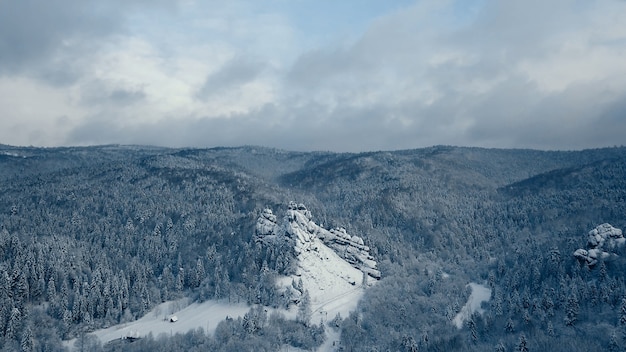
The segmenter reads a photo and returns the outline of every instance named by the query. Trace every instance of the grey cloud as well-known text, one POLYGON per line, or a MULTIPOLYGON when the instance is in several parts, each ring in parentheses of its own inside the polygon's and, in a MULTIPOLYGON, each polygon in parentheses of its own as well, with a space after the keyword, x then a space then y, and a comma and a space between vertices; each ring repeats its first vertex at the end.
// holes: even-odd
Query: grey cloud
POLYGON ((53 84, 67 84, 75 80, 81 73, 81 65, 86 63, 81 59, 87 54, 92 54, 101 43, 112 35, 126 31, 126 17, 135 10, 148 11, 175 6, 176 1, 170 2, 163 0, 152 2, 141 0, 124 1, 120 0, 103 1, 91 0, 51 0, 47 1, 21 0, 19 1, 3 1, 0 7, 0 75, 27 74, 46 80, 53 84))
MULTIPOLYGON (((418 10, 380 20, 355 42, 312 50, 301 55, 282 77, 284 95, 273 103, 244 114, 201 118, 195 115, 186 122, 166 119, 133 127, 121 128, 101 117, 88 120, 71 133, 67 143, 132 143, 177 146, 230 146, 253 144, 296 150, 362 151, 411 148, 442 144, 494 147, 523 147, 547 149, 576 149, 621 144, 626 134, 626 85, 622 76, 574 83, 558 91, 545 91, 516 67, 521 61, 538 61, 555 53, 562 35, 574 34, 581 18, 576 16, 570 2, 504 2, 488 0, 484 11, 472 22, 459 29, 442 32, 418 10), (431 99, 422 99, 421 94, 432 94, 431 99), (606 86, 615 87, 608 95, 606 86)), ((197 97, 204 99, 254 80, 269 69, 262 63, 240 56, 225 65, 207 79, 197 97)), ((619 38, 605 43, 601 41, 592 45, 615 45, 619 38)))
POLYGON ((249 57, 238 56, 228 62, 215 72, 209 75, 203 85, 197 93, 197 97, 201 99, 205 99, 213 95, 219 94, 222 92, 230 90, 254 80, 267 69, 267 64, 249 57))
POLYGON ((146 98, 146 93, 139 87, 121 87, 114 84, 96 80, 82 85, 81 88, 81 93, 80 102, 83 106, 92 107, 122 107, 132 105, 144 101, 146 98))
POLYGON ((110 32, 120 27, 120 18, 107 12, 98 13, 93 2, 88 1, 72 0, 34 1, 25 0, 23 1, 8 1, 3 3, 0 13, 0 66, 5 71, 22 70, 35 63, 47 60, 51 53, 63 50, 79 37, 99 36, 110 32))
POLYGON ((595 112, 599 119, 586 123, 588 109, 580 111, 582 124, 569 123, 575 110, 582 108, 582 102, 567 109, 563 107, 575 101, 579 92, 548 98, 529 107, 529 111, 513 111, 507 105, 534 101, 533 93, 525 94, 526 88, 521 84, 500 86, 501 94, 479 102, 462 114, 459 106, 448 106, 444 101, 425 108, 420 104, 410 102, 392 106, 381 104, 361 108, 345 107, 330 109, 325 105, 312 102, 298 107, 269 105, 247 114, 197 119, 190 123, 182 124, 170 119, 123 129, 103 119, 93 119, 73 131, 67 143, 94 144, 110 143, 155 144, 176 147, 188 146, 207 147, 218 146, 261 145, 293 150, 309 150, 356 151, 402 149, 442 144, 493 147, 521 147, 547 149, 577 149, 622 144, 626 123, 623 114, 626 108, 616 100, 611 109, 595 112), (469 127, 465 125, 467 117, 486 111, 490 114, 474 119, 469 127), (493 106, 490 99, 503 101, 498 109, 493 106))
MULTIPOLYGON (((388 104, 385 100, 372 101, 353 112, 363 115, 361 129, 373 135, 387 133, 396 137, 377 142, 384 148, 438 144, 471 145, 501 147, 528 147, 548 149, 594 147, 618 143, 626 133, 625 123, 618 119, 609 126, 610 116, 619 116, 615 111, 624 111, 606 102, 607 98, 601 93, 608 82, 593 81, 567 87, 563 91, 551 92, 544 91, 516 69, 519 62, 538 61, 555 54, 566 35, 577 35, 581 22, 589 28, 592 19, 578 14, 598 4, 574 4, 568 1, 499 2, 489 0, 474 22, 454 31, 439 31, 430 26, 417 24, 419 15, 391 17, 379 22, 357 41, 339 48, 315 50, 302 55, 288 74, 287 82, 303 101, 324 94, 342 98, 333 100, 336 120, 334 127, 345 128, 349 125, 342 108, 353 104, 346 92, 356 91, 356 95, 372 96, 388 76, 418 92, 424 89, 434 91, 432 102, 421 102, 418 96, 415 100, 388 104), (384 121, 402 121, 403 130, 390 131, 391 125, 384 121), (375 111, 376 118, 364 118, 375 111)), ((613 40, 606 43, 589 43, 589 50, 596 50, 598 45, 615 45, 613 40)), ((624 87, 623 77, 610 77, 615 86, 624 87)), ((350 141, 359 146, 365 143, 354 135, 350 141)))

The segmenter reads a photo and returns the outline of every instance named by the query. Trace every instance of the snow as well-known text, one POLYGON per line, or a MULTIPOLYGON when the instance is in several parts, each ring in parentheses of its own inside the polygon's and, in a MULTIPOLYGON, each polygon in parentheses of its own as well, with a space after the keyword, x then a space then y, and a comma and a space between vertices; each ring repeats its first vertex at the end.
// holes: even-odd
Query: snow
MULTIPOLYGON (((334 251, 326 246, 317 237, 309 240, 308 246, 302 246, 298 259, 298 268, 295 275, 278 279, 278 285, 286 287, 291 286, 292 279, 297 282, 300 278, 303 283, 303 288, 308 291, 311 299, 312 323, 317 323, 331 319, 338 313, 343 317, 347 317, 350 312, 356 309, 357 304, 364 292, 363 282, 363 272, 357 269, 337 255, 334 251)), ((377 280, 368 277, 367 284, 372 284, 377 280)))
MULTIPOLYGON (((302 279, 304 289, 308 290, 311 300, 311 307, 313 312, 312 319, 314 323, 331 319, 339 312, 344 318, 355 308, 364 291, 362 286, 364 277, 370 283, 368 276, 341 257, 332 249, 327 246, 316 234, 324 230, 310 220, 310 213, 304 212, 300 209, 296 210, 290 209, 287 213, 290 220, 286 231, 296 239, 295 247, 298 254, 298 268, 296 274, 288 279, 286 283, 290 283, 294 280, 302 279)), ((343 234, 348 237, 344 229, 343 234)))
POLYGON ((326 331, 326 338, 323 344, 317 348, 316 352, 328 352, 337 351, 339 347, 340 337, 340 331, 335 329, 327 328, 326 331))
MULTIPOLYGON (((143 337, 151 333, 155 337, 161 334, 168 334, 185 333, 194 329, 201 328, 212 334, 219 323, 228 316, 234 317, 243 316, 251 308, 245 304, 235 304, 222 301, 211 300, 200 303, 187 304, 187 299, 177 301, 169 301, 159 305, 143 317, 133 322, 117 325, 104 329, 97 330, 92 333, 98 337, 103 344, 110 341, 126 337, 143 337), (172 316, 177 318, 177 322, 169 322, 172 316)), ((76 339, 64 341, 65 346, 71 349, 76 339)))
MULTIPOLYGON (((296 274, 277 279, 277 285, 287 291, 295 302, 299 301, 302 294, 307 290, 311 300, 312 323, 333 319, 338 312, 344 317, 355 309, 366 287, 376 282, 375 278, 380 277, 380 273, 376 268, 376 262, 368 255, 369 248, 363 245, 362 237, 348 235, 343 228, 327 231, 312 221, 312 215, 304 205, 291 202, 281 224, 277 224, 276 217, 270 209, 265 209, 259 218, 256 225, 257 239, 270 246, 274 241, 287 240, 292 241, 297 258, 296 274), (292 282, 297 282, 302 279, 302 289, 293 289, 292 282), (335 239, 341 239, 343 244, 337 245, 335 239), (336 251, 341 248, 341 255, 336 251)), ((289 314, 295 315, 293 309, 289 314)))
MULTIPOLYGON (((312 315, 311 322, 317 324, 331 320, 339 313, 344 318, 348 316, 350 312, 356 310, 358 303, 363 296, 365 288, 378 281, 368 276, 366 286, 363 285, 363 273, 338 256, 333 250, 327 247, 318 239, 314 239, 312 243, 315 249, 299 254, 299 268, 297 274, 284 281, 290 283, 292 279, 302 279, 304 289, 310 292, 312 315)), ((327 327, 325 341, 316 351, 321 352, 334 351, 339 347, 332 344, 340 340, 340 333, 327 327)))
POLYGON ((484 310, 481 306, 482 302, 488 302, 491 297, 491 289, 482 285, 474 283, 471 283, 467 285, 471 287, 472 291, 470 295, 466 304, 456 316, 453 320, 453 324, 460 330, 463 326, 464 322, 475 312, 482 314, 484 310))

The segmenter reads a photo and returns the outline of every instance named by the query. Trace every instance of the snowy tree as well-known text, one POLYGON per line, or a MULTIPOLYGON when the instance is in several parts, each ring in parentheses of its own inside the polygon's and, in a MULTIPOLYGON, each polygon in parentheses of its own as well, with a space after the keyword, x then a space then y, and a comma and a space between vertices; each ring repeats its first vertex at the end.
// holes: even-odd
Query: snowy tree
POLYGON ((621 302, 620 308, 619 325, 623 327, 626 327, 626 298, 623 298, 621 302))
POLYGON ((5 336, 6 338, 11 339, 16 338, 16 334, 18 334, 18 332, 21 326, 21 322, 22 318, 20 310, 17 308, 13 308, 10 315, 9 320, 6 327, 5 336))
POLYGON ((402 345, 405 352, 417 352, 418 350, 418 345, 414 338, 411 336, 404 336, 402 340, 402 345))
POLYGON ((184 273, 184 269, 181 267, 179 267, 178 272, 176 279, 176 281, 175 288, 178 295, 182 294, 182 293, 184 286, 184 278, 185 274, 184 273))
POLYGON ((205 275, 205 271, 203 263, 201 258, 198 258, 196 262, 196 267, 194 273, 194 278, 192 283, 193 287, 198 287, 204 279, 206 274, 205 275))
POLYGON ((301 300, 299 303, 296 320, 306 326, 310 325, 311 315, 312 317, 311 303, 310 296, 308 290, 305 290, 301 300))
POLYGON ((34 351, 34 340, 32 332, 30 326, 27 326, 24 330, 21 337, 20 343, 21 351, 24 352, 30 352, 34 351))
POLYGON ((509 333, 513 333, 515 330, 513 319, 509 318, 506 323, 505 328, 505 332, 509 333))
POLYGON ((579 304, 578 299, 573 292, 568 298, 565 308, 565 313, 566 315, 564 319, 565 325, 570 326, 574 325, 578 321, 579 308, 579 304))
POLYGON ((516 351, 521 352, 527 352, 529 351, 527 345, 528 344, 526 338, 524 334, 521 334, 517 345, 516 351))
POLYGON ((556 333, 553 326, 552 321, 548 321, 546 331, 548 335, 548 336, 552 337, 556 336, 556 333))
POLYGON ((466 322, 466 325, 470 333, 470 338, 473 343, 476 343, 478 338, 477 331, 477 327, 472 315, 466 322))
POLYGON ((618 339, 617 335, 615 331, 614 330, 611 334, 607 350, 610 352, 616 352, 620 350, 619 347, 618 339))

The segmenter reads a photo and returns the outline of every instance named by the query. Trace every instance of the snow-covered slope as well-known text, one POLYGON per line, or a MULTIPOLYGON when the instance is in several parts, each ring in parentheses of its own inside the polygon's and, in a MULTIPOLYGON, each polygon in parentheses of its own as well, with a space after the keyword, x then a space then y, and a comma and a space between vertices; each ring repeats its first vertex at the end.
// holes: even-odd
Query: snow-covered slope
POLYGON ((351 311, 355 309, 365 287, 375 282, 380 275, 375 262, 359 237, 348 235, 343 229, 329 231, 312 222, 312 214, 303 206, 291 202, 281 223, 278 222, 276 217, 270 209, 266 209, 259 217, 256 228, 258 240, 270 245, 280 241, 288 241, 293 245, 298 259, 296 274, 279 279, 277 285, 284 287, 285 294, 292 298, 292 302, 299 302, 302 295, 307 291, 310 297, 313 323, 333 318, 338 313, 345 317, 351 311), (335 249, 341 249, 339 253, 328 246, 323 239, 335 249))
POLYGON ((293 245, 297 254, 308 248, 317 239, 326 246, 331 248, 339 257, 361 271, 375 278, 380 278, 380 273, 377 269, 377 263, 369 253, 369 249, 361 237, 348 235, 346 230, 342 228, 327 230, 316 224, 312 219, 312 215, 304 205, 291 202, 282 221, 278 222, 271 209, 265 209, 257 221, 256 230, 258 240, 270 245, 277 241, 287 241, 293 245))

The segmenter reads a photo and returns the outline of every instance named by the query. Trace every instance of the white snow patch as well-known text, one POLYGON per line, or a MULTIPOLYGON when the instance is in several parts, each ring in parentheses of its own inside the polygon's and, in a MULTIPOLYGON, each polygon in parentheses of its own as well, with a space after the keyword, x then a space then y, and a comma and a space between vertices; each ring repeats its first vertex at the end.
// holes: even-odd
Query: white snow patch
MULTIPOLYGON (((284 277, 278 280, 278 286, 289 286, 293 280, 297 281, 301 279, 303 283, 303 288, 308 291, 311 299, 312 323, 324 322, 334 318, 338 312, 343 318, 347 317, 351 311, 355 310, 358 303, 364 293, 363 280, 364 274, 340 257, 317 238, 310 238, 307 248, 303 248, 298 257, 298 268, 296 274, 288 277, 284 277)), ((377 281, 367 275, 367 286, 377 281)))
MULTIPOLYGON (((212 334, 219 323, 228 316, 235 318, 244 315, 251 308, 246 304, 234 304, 223 301, 210 300, 200 303, 187 304, 187 299, 177 301, 169 301, 159 305, 143 317, 133 322, 120 324, 104 329, 97 330, 92 333, 99 338, 103 344, 110 341, 127 337, 144 337, 151 333, 156 337, 160 334, 169 334, 184 333, 201 327, 208 333, 212 334), (176 322, 169 322, 172 315, 177 318, 176 322)), ((64 345, 72 350, 75 339, 64 341, 64 345)))
POLYGON ((463 326, 464 322, 475 312, 482 314, 484 310, 481 306, 482 302, 488 302, 491 297, 491 289, 482 285, 474 283, 469 283, 468 285, 472 290, 467 302, 461 310, 455 317, 453 320, 453 324, 460 330, 463 326))
POLYGON ((330 328, 326 328, 326 338, 323 344, 318 347, 316 351, 319 352, 333 352, 339 350, 340 335, 340 331, 330 328))

